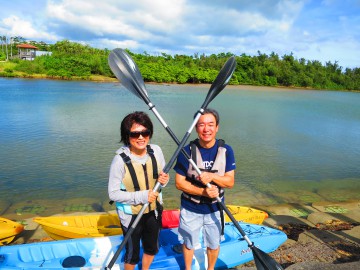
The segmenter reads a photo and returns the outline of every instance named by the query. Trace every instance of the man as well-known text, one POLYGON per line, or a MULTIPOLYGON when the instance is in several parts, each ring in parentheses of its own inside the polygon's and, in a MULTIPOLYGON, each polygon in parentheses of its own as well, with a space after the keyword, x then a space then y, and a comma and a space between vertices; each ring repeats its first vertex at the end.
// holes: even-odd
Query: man
POLYGON ((194 247, 199 244, 199 235, 202 228, 203 230, 204 243, 207 247, 208 265, 208 270, 214 269, 215 264, 218 257, 223 225, 223 212, 216 198, 219 197, 224 201, 224 188, 232 188, 234 184, 235 167, 236 169, 234 154, 232 148, 222 140, 216 139, 216 135, 219 129, 219 116, 216 110, 206 108, 196 124, 196 131, 199 137, 184 148, 186 150, 202 172, 200 176, 196 174, 196 171, 183 154, 179 155, 177 162, 174 168, 176 172, 175 180, 177 189, 183 191, 181 195, 181 208, 179 229, 179 233, 183 241, 183 252, 186 270, 190 270, 194 253, 194 247), (205 185, 210 182, 211 188, 205 185))

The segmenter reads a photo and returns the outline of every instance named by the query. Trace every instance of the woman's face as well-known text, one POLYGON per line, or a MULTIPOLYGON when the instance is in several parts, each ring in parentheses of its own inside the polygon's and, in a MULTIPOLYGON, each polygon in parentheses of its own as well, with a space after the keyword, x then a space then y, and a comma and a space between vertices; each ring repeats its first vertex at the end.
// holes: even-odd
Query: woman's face
POLYGON ((144 155, 146 152, 146 147, 149 142, 150 136, 150 131, 145 127, 137 123, 133 123, 130 130, 129 140, 130 144, 130 149, 134 154, 139 155, 144 155))

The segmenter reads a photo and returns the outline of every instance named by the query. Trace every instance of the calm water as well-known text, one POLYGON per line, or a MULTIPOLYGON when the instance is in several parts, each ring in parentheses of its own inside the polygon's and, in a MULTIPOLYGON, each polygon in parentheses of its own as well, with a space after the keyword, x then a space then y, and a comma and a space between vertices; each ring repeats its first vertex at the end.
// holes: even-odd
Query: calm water
MULTIPOLYGON (((11 79, 0 78, 0 214, 52 214, 63 211, 112 209, 108 206, 107 187, 108 170, 115 151, 119 146, 119 123, 126 114, 135 110, 147 110, 155 125, 155 134, 152 142, 161 145, 168 161, 177 148, 146 104, 117 83, 105 83, 62 81, 11 79)), ((360 198, 360 93, 321 91, 308 91, 249 87, 245 88, 228 86, 209 106, 219 110, 221 117, 219 136, 234 148, 237 162, 236 183, 234 189, 227 191, 228 202, 245 205, 264 205, 284 203, 310 203, 324 200, 345 201, 360 198)), ((147 85, 151 101, 180 140, 192 122, 192 117, 202 104, 210 86, 199 86, 147 85)), ((178 207, 179 193, 172 184, 164 190, 167 208, 178 207)))

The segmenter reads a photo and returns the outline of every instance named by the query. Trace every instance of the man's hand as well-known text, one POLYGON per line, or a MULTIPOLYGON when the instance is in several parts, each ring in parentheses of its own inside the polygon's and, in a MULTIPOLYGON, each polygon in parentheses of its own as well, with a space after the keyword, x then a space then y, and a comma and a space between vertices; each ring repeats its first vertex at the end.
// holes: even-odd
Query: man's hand
POLYGON ((202 174, 198 177, 201 182, 205 185, 207 185, 207 183, 210 183, 213 179, 213 173, 206 172, 202 172, 204 173, 200 173, 202 174))
POLYGON ((210 186, 212 187, 206 187, 205 190, 206 196, 210 198, 215 198, 219 196, 219 191, 217 187, 218 186, 212 185, 210 186))

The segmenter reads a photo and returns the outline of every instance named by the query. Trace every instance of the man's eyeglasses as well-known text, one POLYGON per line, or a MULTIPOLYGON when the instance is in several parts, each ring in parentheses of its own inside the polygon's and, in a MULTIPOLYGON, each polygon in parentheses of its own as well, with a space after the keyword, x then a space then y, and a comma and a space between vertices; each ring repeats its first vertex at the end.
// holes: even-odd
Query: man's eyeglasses
POLYGON ((129 135, 130 138, 139 138, 141 134, 142 137, 146 137, 150 136, 150 132, 151 133, 149 130, 146 130, 142 131, 138 131, 130 132, 129 135))

